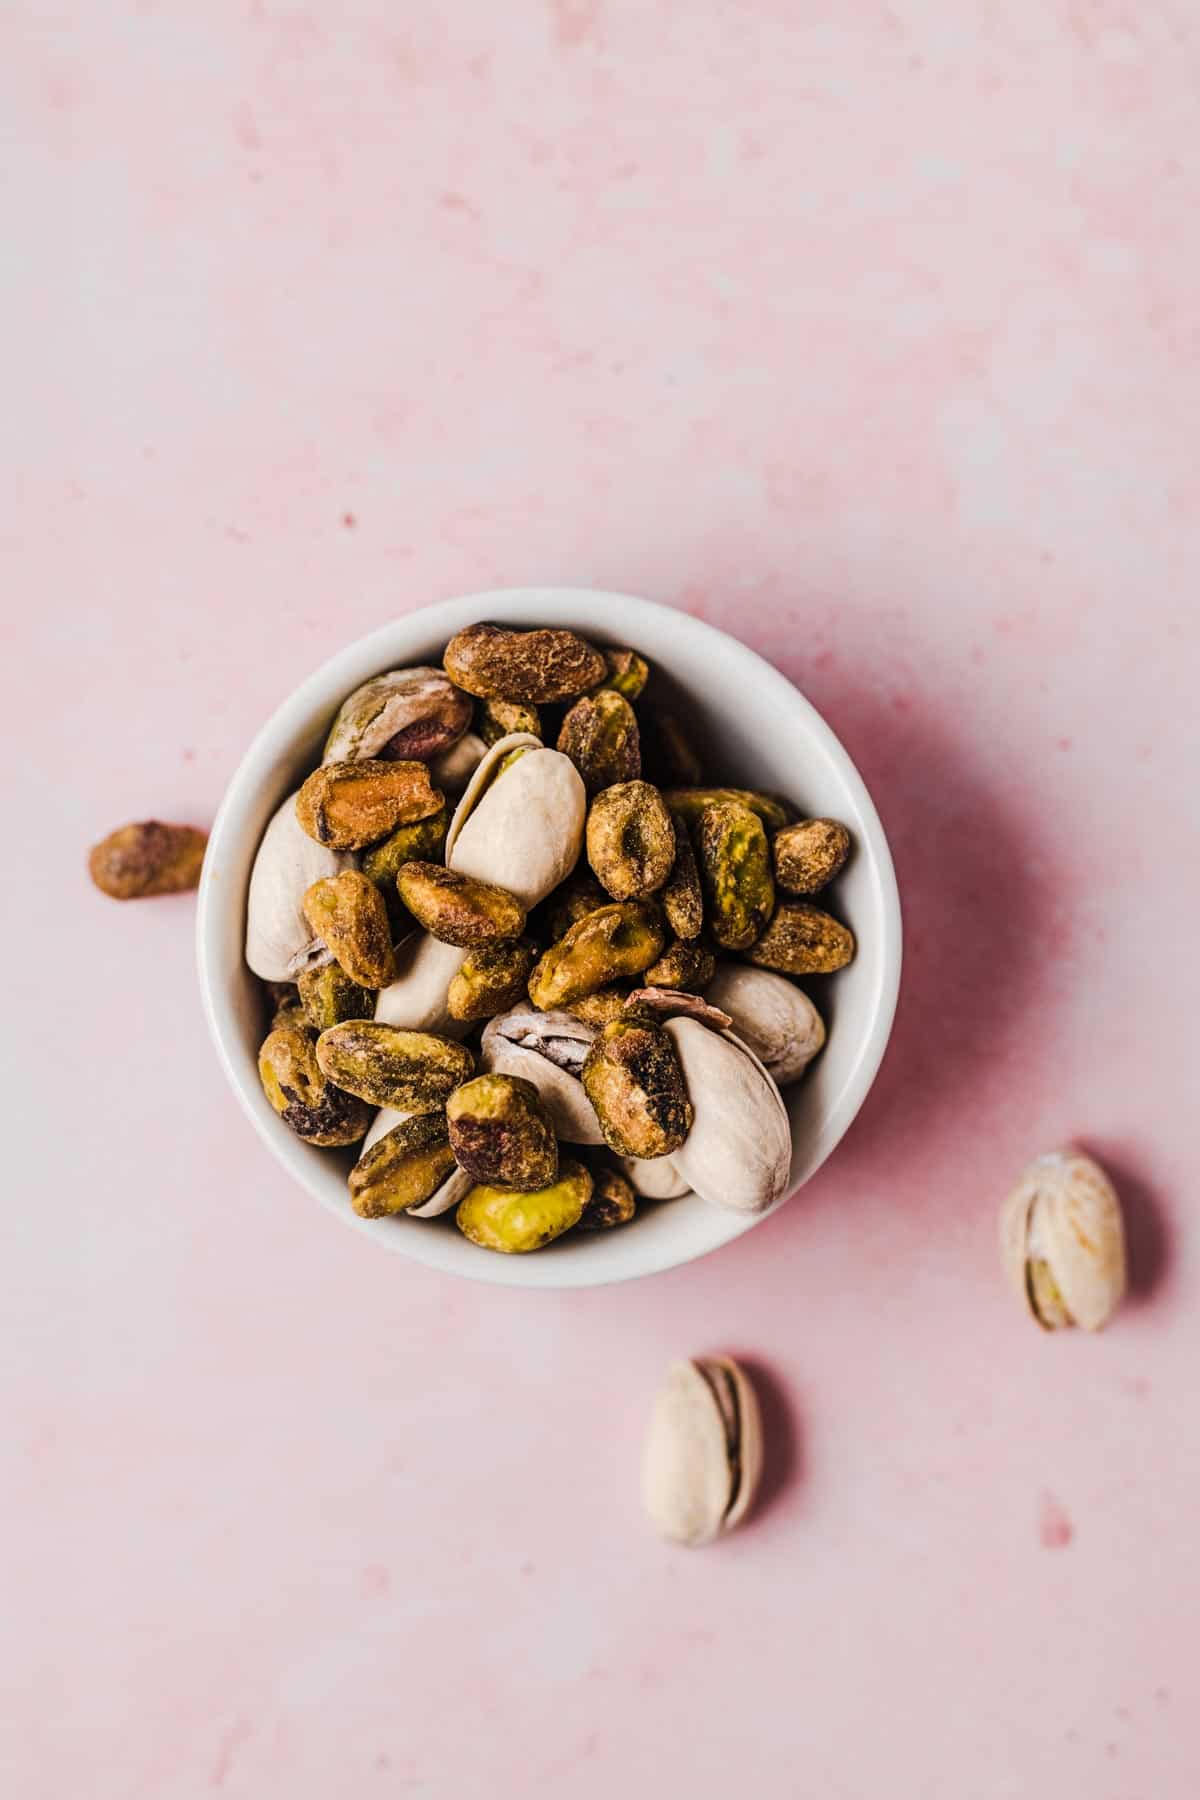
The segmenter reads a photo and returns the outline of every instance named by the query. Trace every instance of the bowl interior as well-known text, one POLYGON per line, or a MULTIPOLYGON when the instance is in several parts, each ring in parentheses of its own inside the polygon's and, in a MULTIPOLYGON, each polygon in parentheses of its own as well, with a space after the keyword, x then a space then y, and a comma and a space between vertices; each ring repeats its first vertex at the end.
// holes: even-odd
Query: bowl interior
POLYGON ((830 1027, 827 1046, 799 1083, 784 1090, 793 1129, 792 1190, 809 1178, 830 1154, 861 1105, 887 1045, 900 975, 900 917, 894 874, 882 827, 862 781, 832 732, 786 679, 742 644, 693 618, 628 596, 550 587, 475 595, 423 609, 384 627, 337 655, 282 704, 254 741, 230 783, 211 835, 199 897, 198 950, 202 992, 218 1052, 236 1093, 268 1146, 310 1194, 379 1244, 450 1272, 516 1285, 554 1287, 597 1284, 660 1271, 707 1253, 759 1222, 711 1208, 695 1198, 646 1206, 631 1227, 608 1233, 569 1236, 530 1257, 502 1257, 467 1243, 451 1219, 360 1221, 349 1205, 344 1178, 353 1156, 305 1146, 272 1112, 259 1086, 255 1061, 263 1030, 262 992, 242 959, 247 883, 261 833, 280 800, 316 765, 333 713, 355 685, 388 668, 437 661, 452 632, 481 619, 512 625, 565 625, 600 643, 632 644, 652 662, 656 695, 667 695, 693 731, 711 779, 779 792, 806 814, 839 817, 853 832, 856 853, 829 894, 829 906, 857 933, 858 955, 847 971, 806 984, 830 1027))

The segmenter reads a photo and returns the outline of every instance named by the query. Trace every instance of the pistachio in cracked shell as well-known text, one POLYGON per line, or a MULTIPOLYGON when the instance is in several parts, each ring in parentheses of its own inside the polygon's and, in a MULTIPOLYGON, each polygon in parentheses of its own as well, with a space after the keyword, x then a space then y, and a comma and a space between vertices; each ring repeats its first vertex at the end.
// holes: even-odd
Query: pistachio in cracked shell
POLYGON ((786 1193, 790 1174, 791 1144, 790 1121, 777 1088, 753 1052, 729 1031, 718 1031, 690 1016, 670 1017, 664 1028, 674 1046, 694 1109, 693 1127, 671 1161, 682 1179, 708 1203, 743 1214, 763 1212, 786 1193))
POLYGON ((850 834, 845 826, 833 819, 818 818, 801 820, 775 832, 772 842, 775 876, 778 886, 791 894, 807 896, 818 892, 837 876, 847 861, 851 846, 850 834))
POLYGON ((340 709, 326 743, 322 760, 327 763, 381 759, 430 761, 456 744, 469 728, 473 711, 470 698, 453 686, 444 671, 430 666, 387 672, 364 683, 347 698, 340 709))
POLYGON ((296 794, 285 799, 271 819, 261 840, 251 874, 247 904, 246 961, 253 972, 266 981, 294 980, 298 972, 313 959, 327 960, 327 954, 308 922, 303 909, 304 895, 314 882, 354 866, 355 857, 318 845, 302 828, 296 816, 296 794))
POLYGON ((770 971, 732 962, 720 962, 705 992, 706 999, 729 1015, 734 1031, 758 1057, 778 1086, 797 1080, 824 1045, 826 1033, 822 1017, 810 998, 791 981, 770 971))
POLYGON ((335 961, 300 972, 298 979, 298 1001, 308 1026, 318 1034, 333 1025, 354 1018, 370 1018, 374 1016, 376 992, 355 982, 335 961))
POLYGON ((620 1155, 649 1159, 674 1153, 684 1144, 693 1123, 693 1110, 681 1067, 666 1031, 647 1017, 631 1016, 606 1025, 593 1044, 583 1067, 583 1084, 608 1146, 620 1155))
POLYGON ((446 1116, 440 1112, 407 1117, 366 1149, 349 1176, 348 1185, 353 1210, 362 1218, 383 1218, 425 1206, 455 1168, 455 1157, 450 1145, 446 1116))
POLYGON ((542 1190, 520 1191, 488 1184, 475 1185, 457 1207, 456 1223, 465 1236, 480 1247, 506 1254, 522 1254, 538 1250, 578 1224, 593 1190, 591 1173, 574 1158, 561 1157, 556 1181, 542 1190))
POLYGON ((642 978, 645 986, 703 993, 715 974, 715 959, 711 951, 702 944, 677 941, 666 949, 661 957, 645 971, 642 978))
POLYGON ((334 1083, 374 1105, 390 1106, 415 1114, 442 1110, 454 1089, 474 1073, 474 1057, 463 1045, 437 1034, 402 1030, 378 1022, 352 1020, 330 1027, 317 1041, 316 1056, 321 1069, 334 1083))
POLYGON ((492 746, 476 770, 452 817, 445 848, 446 867, 504 888, 530 910, 556 888, 575 867, 583 841, 586 795, 580 776, 569 759, 530 736, 513 735, 492 746), (514 761, 508 761, 514 751, 524 752, 514 761))
POLYGON ((315 883, 306 891, 302 907, 314 934, 322 940, 350 980, 362 987, 376 990, 386 987, 395 977, 391 927, 384 899, 378 888, 358 870, 345 870, 315 883))
POLYGON ((525 631, 510 630, 491 623, 480 623, 458 632, 446 647, 443 664, 454 685, 478 697, 539 705, 571 699, 602 682, 607 672, 604 656, 575 633, 565 629, 543 628, 525 631))
POLYGON ((313 1034, 296 1019, 277 1024, 264 1040, 258 1055, 258 1070, 263 1090, 272 1108, 299 1137, 317 1146, 343 1146, 363 1139, 371 1120, 370 1108, 362 1100, 339 1088, 317 1063, 313 1034))
POLYGON ((751 809, 736 802, 717 802, 703 810, 695 828, 696 853, 705 895, 708 926, 715 941, 724 949, 748 949, 762 933, 773 911, 775 899, 769 844, 762 821, 751 809))
POLYGON ((576 701, 565 716, 557 741, 557 749, 568 756, 579 771, 589 795, 594 795, 608 787, 638 779, 641 768, 638 723, 630 703, 615 689, 604 687, 576 701))
POLYGON ((753 1387, 744 1371, 730 1358, 703 1358, 673 1364, 656 1398, 644 1446, 642 1470, 642 1500, 649 1519, 664 1538, 689 1547, 703 1547, 734 1528, 748 1515, 760 1481, 763 1463, 762 1418, 753 1387))
POLYGON ((448 1011, 452 1020, 468 1023, 491 1018, 520 1004, 525 998, 528 979, 537 955, 534 945, 527 938, 511 938, 477 945, 471 949, 449 985, 447 996, 448 1011))
POLYGON ((547 1188, 557 1178, 558 1154, 553 1124, 534 1084, 518 1077, 490 1072, 477 1076, 454 1091, 447 1103, 446 1113, 452 1149, 457 1163, 478 1183, 503 1186, 524 1191, 547 1188))
POLYGON ((431 787, 427 765, 421 762, 369 759, 324 764, 306 779, 296 799, 296 815, 302 827, 314 841, 333 849, 360 850, 389 836, 399 826, 436 814, 443 804, 443 793, 431 787))
POLYGON ((604 789, 593 800, 587 817, 586 842, 588 861, 601 884, 616 901, 638 899, 653 895, 669 878, 675 859, 675 835, 671 815, 659 791, 646 781, 634 780, 604 789))
POLYGON ((478 710, 479 735, 486 746, 490 747, 504 738, 515 733, 525 734, 541 739, 543 734, 540 714, 535 706, 495 699, 481 701, 478 710))
POLYGON ((541 1012, 529 1006, 516 1006, 509 1012, 492 1019, 482 1034, 479 1057, 483 1070, 519 1077, 534 1085, 546 1109, 557 1137, 569 1143, 600 1145, 604 1140, 581 1080, 583 1065, 596 1033, 594 1028, 565 1011, 541 1012))
POLYGON ((592 1166, 593 1189, 579 1222, 579 1229, 587 1231, 609 1230, 631 1222, 636 1213, 636 1195, 632 1184, 624 1174, 610 1165, 597 1163, 592 1166))
MULTIPOLYGON (((448 1172, 425 1200, 411 1202, 403 1209, 407 1218, 423 1219, 437 1217, 454 1209, 473 1185, 472 1179, 459 1169, 452 1156, 448 1172)), ((360 1161, 364 1160, 377 1144, 397 1127, 417 1117, 432 1121, 444 1134, 448 1149, 448 1133, 442 1113, 414 1115, 386 1106, 378 1111, 363 1142, 360 1161)), ((411 1193, 418 1167, 394 1171, 397 1182, 404 1181, 411 1193)), ((431 1135, 429 1156, 441 1161, 441 1153, 433 1141, 435 1133, 431 1135)))
POLYGON ((694 851, 689 835, 680 818, 672 814, 672 823, 675 841, 675 857, 670 874, 659 895, 660 902, 669 925, 679 939, 689 941, 695 939, 702 929, 704 916, 702 889, 694 851))
POLYGON ((111 833, 89 852, 89 873, 94 884, 109 897, 123 900, 183 892, 197 887, 207 843, 207 834, 194 828, 153 820, 129 824, 111 833))
POLYGON ((712 787, 690 786, 664 790, 664 799, 672 811, 679 814, 689 829, 697 824, 702 813, 710 806, 721 804, 735 804, 747 807, 758 816, 769 830, 779 829, 787 824, 791 815, 786 805, 776 797, 758 791, 728 787, 712 787))
POLYGON ((847 966, 855 955, 855 939, 850 929, 827 913, 806 902, 789 900, 780 903, 763 933, 743 954, 754 965, 791 975, 831 974, 847 966))
POLYGON ((431 862, 411 861, 402 866, 396 876, 397 891, 407 909, 423 928, 443 942, 465 948, 499 939, 517 937, 525 927, 526 912, 521 902, 504 888, 431 862))
POLYGON ((1041 1155, 1027 1166, 1003 1207, 1001 1217, 1001 1241, 1006 1271, 1014 1291, 1040 1325, 1049 1330, 1075 1326, 1088 1331, 1099 1331, 1117 1310, 1126 1288, 1125 1238, 1120 1200, 1105 1171, 1090 1157, 1075 1149, 1041 1155))
POLYGON ((623 978, 638 975, 661 955, 664 938, 657 908, 642 901, 606 905, 581 919, 539 959, 530 978, 529 994, 535 1006, 543 1010, 558 1009, 623 978))

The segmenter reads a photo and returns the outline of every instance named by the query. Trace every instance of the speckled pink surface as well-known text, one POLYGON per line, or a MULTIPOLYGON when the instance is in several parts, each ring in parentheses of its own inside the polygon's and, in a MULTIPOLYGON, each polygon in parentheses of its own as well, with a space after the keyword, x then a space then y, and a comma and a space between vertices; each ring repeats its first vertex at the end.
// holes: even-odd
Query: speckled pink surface
POLYGON ((614 1793, 836 1800, 1190 1800, 1200 1789, 1196 1187, 1198 488, 1197 11, 1185 0, 866 5, 577 0, 549 4, 15 3, 6 12, 5 714, 10 736, 5 897, 6 1309, 15 1344, 4 1360, 3 1792, 17 1800, 420 1795, 442 1800, 609 1800, 614 1793), (188 898, 122 909, 88 891, 85 846, 127 816, 207 818, 259 720, 318 661, 397 610, 467 589, 548 580, 643 592, 732 628, 795 677, 856 755, 891 833, 908 920, 908 969, 891 1057, 850 1139, 793 1206, 719 1256, 648 1284, 555 1298, 451 1284, 342 1232, 273 1167, 222 1082, 198 1011, 188 898), (764 1369, 775 1450, 766 1506, 743 1536, 702 1555, 658 1545, 638 1515, 635 1466, 646 1404, 668 1357, 730 1347, 764 1369), (1024 1324, 999 1277, 994 1211, 1025 1157, 1074 1135, 1108 1159, 1129 1206, 1136 1292, 1107 1336, 1046 1338, 1024 1324))

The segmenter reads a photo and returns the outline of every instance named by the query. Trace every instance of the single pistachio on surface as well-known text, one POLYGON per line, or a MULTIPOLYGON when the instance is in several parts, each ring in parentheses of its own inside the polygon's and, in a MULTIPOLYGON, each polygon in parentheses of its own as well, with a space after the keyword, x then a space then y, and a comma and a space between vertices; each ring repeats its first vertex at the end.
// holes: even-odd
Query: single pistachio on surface
POLYGON ((604 1140, 581 1080, 583 1066, 596 1030, 565 1011, 540 1012, 530 1007, 518 1006, 492 1019, 482 1034, 479 1057, 482 1069, 530 1081, 538 1092, 558 1138, 571 1143, 600 1145, 604 1140))
POLYGON ((441 941, 465 948, 499 939, 517 937, 525 927, 526 910, 519 900, 503 888, 430 862, 412 861, 402 866, 396 876, 397 891, 403 903, 419 924, 441 941))
POLYGON ((363 1218, 382 1218, 425 1206, 455 1168, 455 1157, 450 1145, 446 1117, 441 1112, 407 1117, 366 1149, 349 1175, 348 1184, 352 1207, 363 1218))
POLYGON ((826 1042, 824 1021, 810 998, 792 982, 770 971, 729 962, 720 962, 706 990, 706 999, 729 1015, 734 1031, 758 1057, 779 1087, 798 1079, 826 1042))
POLYGON ((647 987, 702 992, 706 989, 715 972, 715 958, 709 949, 701 944, 676 941, 666 949, 663 955, 645 971, 642 979, 647 987))
POLYGON ((760 936, 773 912, 775 897, 768 841, 761 819, 747 807, 734 802, 720 802, 704 809, 696 826, 696 850, 705 897, 709 929, 717 943, 724 949, 747 949, 760 936))
POLYGON ((571 631, 562 629, 509 630, 491 623, 479 623, 457 633, 446 647, 443 664, 455 685, 481 698, 540 704, 571 699, 604 680, 606 665, 602 654, 571 631))
POLYGON ((431 787, 427 765, 416 760, 398 761, 369 759, 324 764, 306 779, 296 799, 296 817, 313 841, 334 849, 360 849, 384 839, 399 826, 436 814, 443 804, 443 793, 431 787))
POLYGON ((549 943, 560 940, 572 926, 588 914, 610 903, 608 895, 586 865, 581 863, 548 897, 544 905, 542 920, 549 943))
POLYGON ((855 953, 855 939, 849 928, 825 912, 804 901, 785 901, 780 903, 762 935, 743 953, 752 964, 790 975, 826 974, 838 972, 852 961, 855 953))
POLYGON ((695 826, 704 810, 713 805, 729 803, 747 807, 759 817, 768 829, 780 829, 788 823, 790 813, 785 803, 773 796, 756 791, 729 787, 707 787, 693 786, 672 788, 664 791, 664 799, 672 811, 679 814, 689 829, 695 826))
POLYGON ((484 1248, 512 1255, 536 1251, 578 1224, 592 1191, 592 1177, 586 1168, 572 1157, 561 1158, 557 1180, 542 1190, 519 1191, 485 1184, 474 1186, 458 1206, 456 1219, 459 1228, 469 1240, 484 1248))
POLYGON ((370 1108, 359 1099, 340 1089, 321 1069, 316 1058, 313 1034, 295 1019, 275 1026, 264 1041, 258 1055, 258 1070, 265 1095, 273 1109, 296 1134, 306 1141, 319 1146, 342 1146, 362 1139, 371 1121, 370 1108))
POLYGON ((505 737, 518 732, 541 739, 543 734, 540 716, 535 706, 495 699, 485 699, 478 708, 479 734, 484 744, 490 747, 505 737))
POLYGON ((1074 1149, 1042 1155, 1028 1165, 1004 1204, 1001 1216, 1001 1241, 1006 1271, 1016 1294, 1046 1330, 1076 1326, 1089 1331, 1101 1330, 1119 1306, 1126 1288, 1126 1253, 1120 1200, 1106 1173, 1091 1157, 1074 1149))
POLYGON ((607 905, 582 918, 538 960, 529 981, 529 996, 541 1010, 559 1009, 621 978, 637 975, 657 959, 663 949, 663 933, 656 906, 638 901, 607 905))
POLYGON ((656 1398, 645 1443, 642 1468, 642 1495, 645 1512, 664 1537, 689 1547, 705 1546, 746 1518, 762 1475, 764 1431, 755 1391, 744 1371, 730 1358, 705 1358, 673 1364, 656 1398))
POLYGON ((403 866, 412 861, 436 861, 444 846, 449 820, 448 808, 443 804, 437 811, 422 819, 400 826, 387 837, 364 852, 361 861, 362 872, 386 892, 403 866))
POLYGON ((669 1018, 664 1028, 673 1043, 694 1108, 694 1121, 686 1140, 671 1159, 680 1177, 708 1203, 740 1213, 760 1213, 785 1194, 790 1176, 791 1142, 790 1121, 778 1090, 753 1052, 730 1032, 719 1032, 691 1016, 669 1018))
POLYGON ((579 1228, 583 1230, 608 1230, 630 1222, 636 1214, 636 1195, 631 1182, 620 1170, 608 1164, 596 1162, 592 1166, 593 1189, 579 1222, 579 1228))
POLYGON ((600 688, 614 690, 630 702, 636 701, 642 694, 649 678, 649 665, 637 652, 629 648, 603 651, 607 671, 600 688))
POLYGON ((488 747, 478 735, 469 731, 449 750, 436 757, 430 765, 431 780, 436 787, 456 795, 465 790, 474 773, 486 754, 488 747))
POLYGON ((608 893, 616 900, 642 899, 654 893, 665 884, 675 862, 675 836, 671 816, 657 788, 637 779, 604 789, 592 802, 586 824, 586 847, 589 864, 608 893))
POLYGON ((820 818, 801 820, 776 832, 772 841, 775 878, 781 888, 792 894, 810 895, 819 891, 838 874, 846 863, 851 846, 850 834, 844 825, 832 819, 820 818))
POLYGON ((564 1010, 590 1026, 599 1029, 616 1018, 623 1016, 632 988, 628 982, 604 987, 569 1003, 564 1010))
POLYGON ((673 713, 654 706, 641 706, 639 712, 643 772, 662 788, 697 787, 703 781, 703 767, 690 736, 682 721, 673 713))
POLYGON ((590 796, 608 787, 638 779, 641 767, 637 719, 628 701, 616 689, 604 687, 576 701, 565 716, 557 741, 557 749, 571 758, 579 772, 590 796))
POLYGON ((473 1074, 474 1059, 470 1051, 451 1039, 434 1034, 401 1030, 378 1022, 350 1020, 329 1028, 317 1041, 315 1057, 332 1082, 374 1105, 391 1106, 415 1114, 442 1110, 454 1089, 473 1074))
POLYGON ((251 874, 248 894, 245 957, 251 970, 266 981, 293 980, 300 969, 315 961, 329 961, 328 953, 314 934, 303 912, 303 896, 314 882, 356 865, 356 857, 318 845, 302 828, 296 816, 296 795, 288 796, 272 817, 260 843, 251 874))
POLYGON ((558 1168, 558 1148, 549 1114, 534 1083, 513 1076, 487 1072, 461 1085, 448 1099, 446 1111, 451 1144, 457 1164, 479 1183, 528 1191, 545 1188, 555 1181, 558 1168))
POLYGON ((628 1157, 617 1157, 617 1163, 639 1197, 659 1201, 681 1198, 691 1192, 688 1183, 680 1177, 670 1157, 643 1159, 628 1157))
POLYGON ((192 827, 145 820, 117 829, 90 850, 88 864, 93 884, 110 897, 123 900, 189 891, 198 885, 207 841, 207 834, 192 827))
POLYGON ((684 1144, 693 1123, 693 1111, 681 1066, 666 1031, 651 1020, 632 1015, 605 1026, 589 1050, 583 1071, 583 1084, 607 1144, 620 1155, 649 1159, 674 1153, 684 1144))
POLYGON ((512 938, 477 945, 469 951, 461 967, 450 982, 447 994, 448 1011, 452 1019, 468 1023, 491 1018, 520 1004, 525 998, 528 979, 537 955, 535 946, 526 938, 512 938))
POLYGON ((659 896, 667 921, 678 938, 689 942, 699 936, 703 923, 703 896, 694 850, 686 829, 679 816, 671 815, 675 841, 675 857, 670 874, 659 896))
MULTIPOLYGON (((396 975, 391 928, 384 899, 378 888, 357 870, 346 870, 315 882, 304 894, 303 911, 313 931, 327 946, 341 968, 358 986, 377 990, 389 985, 396 975)), ((362 1018, 361 1012, 346 1016, 362 1018)))
POLYGON ((530 736, 514 734, 491 747, 478 767, 451 820, 445 847, 446 866, 460 873, 498 885, 517 897, 527 909, 534 907, 565 879, 577 862, 583 838, 586 796, 582 781, 569 759, 530 736), (527 752, 498 774, 514 749, 527 752))
POLYGON ((354 981, 336 962, 303 971, 298 978, 299 1002, 308 1025, 317 1034, 335 1024, 354 1018, 373 1018, 376 1002, 376 992, 354 981))
MULTIPOLYGON (((425 1219, 439 1216, 454 1209, 473 1185, 472 1179, 458 1168, 452 1157, 448 1172, 425 1201, 410 1204, 404 1209, 407 1217, 425 1219)), ((376 1145, 399 1125, 416 1118, 429 1119, 444 1128, 444 1116, 439 1113, 416 1115, 385 1106, 377 1113, 364 1141, 360 1158, 360 1163, 376 1145)))
POLYGON ((387 672, 364 683, 346 699, 339 711, 325 746, 322 762, 331 763, 382 758, 428 762, 452 747, 464 735, 472 719, 471 698, 456 689, 443 671, 429 666, 387 672))

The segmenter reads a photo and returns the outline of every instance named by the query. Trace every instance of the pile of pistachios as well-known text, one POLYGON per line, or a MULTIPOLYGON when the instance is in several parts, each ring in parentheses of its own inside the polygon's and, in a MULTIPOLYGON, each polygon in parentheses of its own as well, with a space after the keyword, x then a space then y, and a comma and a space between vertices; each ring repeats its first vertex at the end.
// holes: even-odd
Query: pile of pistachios
POLYGON ((476 624, 454 636, 439 667, 387 671, 352 692, 333 721, 321 763, 270 819, 256 857, 248 892, 246 962, 267 986, 271 1021, 258 1058, 264 1093, 285 1124, 311 1145, 362 1148, 348 1179, 351 1205, 364 1218, 453 1215, 471 1242, 504 1253, 534 1251, 575 1228, 601 1231, 630 1223, 642 1202, 690 1195, 743 1214, 764 1211, 787 1189, 792 1134, 779 1088, 799 1077, 826 1040, 822 1017, 797 980, 840 971, 855 954, 851 930, 812 900, 841 870, 852 846, 842 823, 802 817, 777 796, 711 783, 679 718, 656 702, 650 668, 634 650, 599 650, 571 631, 476 624))

